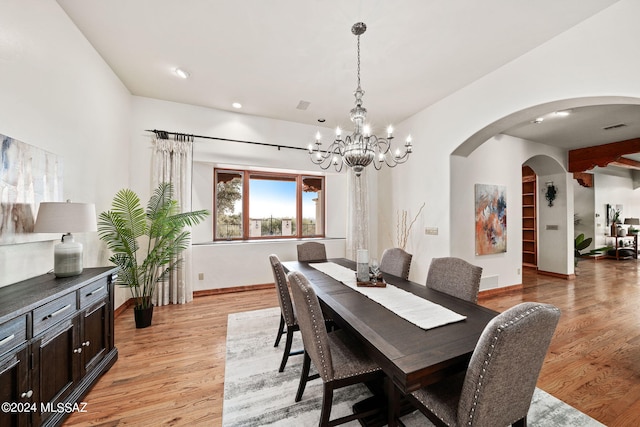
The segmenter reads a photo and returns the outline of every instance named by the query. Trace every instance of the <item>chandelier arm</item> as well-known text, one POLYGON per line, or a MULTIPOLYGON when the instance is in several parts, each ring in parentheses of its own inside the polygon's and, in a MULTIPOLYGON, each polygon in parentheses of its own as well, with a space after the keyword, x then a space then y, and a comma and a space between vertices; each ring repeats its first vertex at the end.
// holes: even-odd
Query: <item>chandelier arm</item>
POLYGON ((338 151, 339 147, 335 147, 334 150, 325 154, 322 159, 322 164, 326 164, 327 165, 322 168, 326 169, 332 165, 336 164, 341 163, 341 156, 338 151))
POLYGON ((320 150, 318 144, 314 147, 313 151, 309 151, 310 154, 314 154, 323 156, 324 157, 334 153, 336 148, 337 142, 335 141, 326 149, 328 150, 320 150))
POLYGON ((379 138, 381 139, 376 138, 376 144, 380 153, 385 154, 389 152, 391 147, 391 143, 389 139, 385 138, 379 138))

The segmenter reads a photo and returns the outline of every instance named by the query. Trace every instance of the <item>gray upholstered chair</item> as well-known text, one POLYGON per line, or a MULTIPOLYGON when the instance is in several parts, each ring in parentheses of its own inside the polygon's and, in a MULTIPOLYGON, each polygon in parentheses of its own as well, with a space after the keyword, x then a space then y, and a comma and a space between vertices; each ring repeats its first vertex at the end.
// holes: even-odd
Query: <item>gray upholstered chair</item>
POLYGON ((401 277, 404 279, 408 279, 410 267, 411 265, 412 255, 400 248, 388 248, 383 252, 380 263, 380 271, 396 276, 401 277))
POLYGON ((504 426, 511 425, 526 426, 526 418, 541 368, 560 316, 560 311, 552 305, 539 303, 526 302, 515 306, 494 318, 485 328, 476 346, 466 371, 437 383, 418 390, 409 395, 409 399, 437 426, 504 426))
POLYGON ((323 316, 317 296, 311 285, 302 273, 294 271, 288 274, 305 350, 303 368, 300 383, 296 397, 296 402, 300 401, 309 375, 310 363, 313 363, 323 382, 323 400, 319 425, 324 426, 342 424, 352 420, 372 415, 379 412, 378 408, 330 420, 334 390, 343 387, 359 383, 380 379, 383 374, 380 368, 364 351, 360 343, 341 330, 328 333, 322 321, 323 316))
POLYGON ((313 261, 324 261, 327 259, 325 246, 323 243, 315 242, 307 242, 297 245, 297 255, 298 261, 302 261, 306 262, 313 261))
MULTIPOLYGON (((272 268, 279 303, 281 311, 280 323, 274 347, 278 347, 282 336, 285 332, 286 326, 286 338, 285 347, 279 370, 279 372, 283 372, 285 368, 289 356, 303 354, 304 350, 299 350, 291 351, 294 331, 295 332, 300 330, 297 322, 293 303, 291 299, 290 293, 284 269, 277 255, 273 254, 268 257, 272 268)), ((336 327, 331 319, 326 319, 326 328, 331 331, 336 327)))
POLYGON ((278 372, 283 372, 290 355, 302 354, 303 350, 291 352, 292 341, 294 332, 299 330, 294 311, 284 269, 277 255, 271 254, 269 258, 273 273, 278 299, 281 311, 280 323, 274 347, 278 347, 281 338, 284 333, 286 325, 286 342, 284 352, 278 372))
POLYGON ((462 259, 453 257, 447 257, 443 258, 434 258, 431 262, 426 282, 427 287, 440 291, 471 302, 477 303, 480 283, 482 271, 482 267, 473 265, 462 259))

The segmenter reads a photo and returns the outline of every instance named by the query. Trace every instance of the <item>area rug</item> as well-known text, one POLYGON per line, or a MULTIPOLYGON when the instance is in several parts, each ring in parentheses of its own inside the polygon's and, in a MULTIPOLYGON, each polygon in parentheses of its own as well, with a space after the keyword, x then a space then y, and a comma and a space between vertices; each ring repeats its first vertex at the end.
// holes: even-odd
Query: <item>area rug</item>
MULTIPOLYGON (((279 307, 231 314, 228 319, 223 415, 222 427, 275 426, 317 426, 322 398, 322 384, 319 379, 308 383, 301 401, 297 403, 293 400, 297 389, 303 356, 291 356, 283 373, 278 372, 284 346, 284 336, 278 348, 273 347, 279 321, 279 307)), ((594 427, 603 425, 567 404, 540 389, 536 389, 528 417, 528 425, 542 427, 594 427)), ((350 414, 352 404, 370 396, 369 390, 363 385, 356 385, 335 391, 331 419, 350 414)), ((402 418, 407 427, 433 426, 423 415, 417 411, 402 418)), ((296 333, 292 349, 302 349, 301 335, 296 333)), ((355 421, 344 425, 350 427, 360 426, 359 422, 355 421)))

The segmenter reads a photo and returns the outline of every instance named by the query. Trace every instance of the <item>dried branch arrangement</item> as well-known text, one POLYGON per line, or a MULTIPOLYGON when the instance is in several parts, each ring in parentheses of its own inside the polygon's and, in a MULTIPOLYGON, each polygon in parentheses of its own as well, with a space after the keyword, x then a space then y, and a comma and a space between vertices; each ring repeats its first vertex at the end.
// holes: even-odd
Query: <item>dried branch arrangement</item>
POLYGON ((426 203, 423 203, 419 210, 411 222, 407 225, 408 216, 408 212, 405 210, 398 211, 396 227, 397 231, 397 247, 406 250, 406 247, 412 226, 413 226, 424 207, 426 203))

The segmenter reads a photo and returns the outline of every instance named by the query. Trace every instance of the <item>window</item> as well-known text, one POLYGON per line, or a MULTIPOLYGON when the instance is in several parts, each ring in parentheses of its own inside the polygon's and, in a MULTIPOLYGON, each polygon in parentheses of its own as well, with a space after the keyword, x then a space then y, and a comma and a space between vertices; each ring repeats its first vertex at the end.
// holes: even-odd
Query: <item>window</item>
POLYGON ((214 240, 239 240, 273 238, 324 237, 324 177, 320 176, 275 173, 241 170, 215 169, 214 199, 215 203, 214 240))

